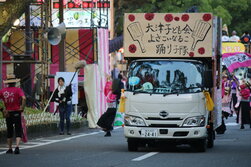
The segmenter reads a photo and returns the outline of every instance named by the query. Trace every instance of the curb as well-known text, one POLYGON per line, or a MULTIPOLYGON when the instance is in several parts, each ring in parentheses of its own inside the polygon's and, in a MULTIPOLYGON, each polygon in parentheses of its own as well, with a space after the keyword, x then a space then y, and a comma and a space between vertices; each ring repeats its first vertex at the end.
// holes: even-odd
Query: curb
MULTIPOLYGON (((47 137, 52 136, 59 133, 58 122, 54 122, 50 123, 43 124, 28 126, 27 129, 28 140, 31 139, 43 137, 47 137)), ((71 122, 71 131, 75 131, 85 127, 88 127, 88 121, 85 119, 80 121, 71 122)), ((6 143, 7 130, 3 131, 0 131, 0 143, 6 143)), ((14 135, 15 137, 15 134, 14 135)))

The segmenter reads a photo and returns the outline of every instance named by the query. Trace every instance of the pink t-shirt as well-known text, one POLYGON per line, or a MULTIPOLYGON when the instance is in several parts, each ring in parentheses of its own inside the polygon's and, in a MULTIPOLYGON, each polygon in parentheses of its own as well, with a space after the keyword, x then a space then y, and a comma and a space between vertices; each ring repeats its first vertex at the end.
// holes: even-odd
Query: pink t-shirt
POLYGON ((116 101, 116 95, 112 93, 112 83, 113 82, 110 81, 106 82, 104 90, 104 93, 106 97, 108 103, 111 103, 116 101))
POLYGON ((6 110, 11 111, 13 111, 20 110, 21 102, 21 97, 24 96, 24 91, 23 93, 22 89, 15 87, 8 87, 6 88, 2 88, 4 89, 0 90, 0 100, 1 98, 4 102, 6 109, 6 110))

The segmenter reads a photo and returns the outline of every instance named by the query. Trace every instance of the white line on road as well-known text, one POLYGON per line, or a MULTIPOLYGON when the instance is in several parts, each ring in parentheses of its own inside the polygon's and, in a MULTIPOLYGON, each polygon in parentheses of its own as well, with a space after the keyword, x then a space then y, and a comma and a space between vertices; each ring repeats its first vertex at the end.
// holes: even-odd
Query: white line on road
POLYGON ((240 125, 234 122, 230 122, 225 124, 227 125, 225 126, 235 126, 240 125))
MULTIPOLYGON (((103 131, 101 130, 97 132, 87 133, 86 135, 86 133, 70 137, 65 138, 60 140, 48 140, 48 142, 44 143, 40 143, 36 145, 32 145, 30 146, 28 145, 24 147, 26 148, 22 148, 21 144, 20 147, 20 149, 26 149, 33 148, 41 146, 43 146, 51 144, 60 142, 64 141, 68 141, 73 139, 87 136, 95 135, 101 133, 103 133, 103 131)), ((7 151, 2 151, 1 153, 0 151, 0 155, 7 153, 5 152, 7 151)), ((118 129, 122 127, 117 127, 113 129, 118 129)))
POLYGON ((59 140, 40 140, 38 141, 45 142, 57 141, 61 141, 59 140))
POLYGON ((39 141, 35 142, 30 142, 29 140, 26 144, 25 142, 24 145, 34 145, 44 143, 46 142, 41 141, 43 142, 37 142, 39 141))
POLYGON ((140 161, 150 157, 154 155, 158 154, 158 152, 151 152, 149 153, 134 159, 131 161, 140 161))

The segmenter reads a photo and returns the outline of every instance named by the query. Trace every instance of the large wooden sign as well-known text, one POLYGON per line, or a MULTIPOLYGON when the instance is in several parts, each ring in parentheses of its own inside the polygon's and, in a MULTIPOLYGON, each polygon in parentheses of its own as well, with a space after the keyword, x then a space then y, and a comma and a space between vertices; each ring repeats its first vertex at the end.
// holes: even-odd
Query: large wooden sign
POLYGON ((124 16, 124 52, 125 57, 212 57, 212 41, 213 37, 212 32, 213 27, 212 22, 213 18, 212 14, 208 13, 140 13, 129 13, 124 16))

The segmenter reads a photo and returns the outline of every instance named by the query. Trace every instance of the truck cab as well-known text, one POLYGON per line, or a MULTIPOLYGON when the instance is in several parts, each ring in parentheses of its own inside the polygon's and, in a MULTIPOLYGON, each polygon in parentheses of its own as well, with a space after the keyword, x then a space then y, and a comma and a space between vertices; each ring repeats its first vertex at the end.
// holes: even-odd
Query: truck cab
POLYGON ((127 98, 124 133, 128 140, 128 150, 136 150, 139 144, 153 142, 160 140, 172 140, 178 142, 194 144, 201 150, 205 149, 205 147, 207 136, 207 129, 209 113, 205 107, 205 98, 203 91, 208 87, 208 83, 206 79, 211 76, 206 76, 207 67, 201 61, 185 59, 139 59, 132 62, 129 67, 128 80, 126 95, 127 98))

